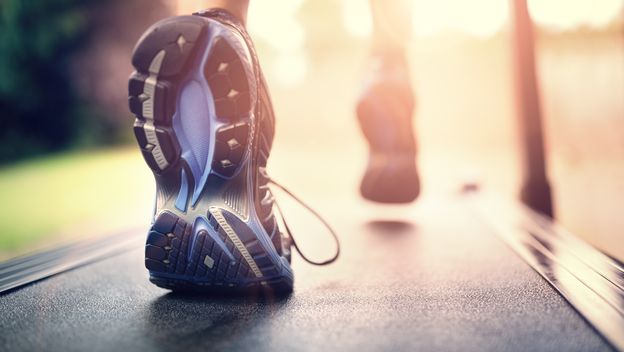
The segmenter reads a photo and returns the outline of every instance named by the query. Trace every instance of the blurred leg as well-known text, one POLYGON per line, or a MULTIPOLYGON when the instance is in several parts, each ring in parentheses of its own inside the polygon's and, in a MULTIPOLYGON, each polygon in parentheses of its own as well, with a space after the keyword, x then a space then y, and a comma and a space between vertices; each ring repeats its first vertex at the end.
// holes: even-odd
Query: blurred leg
POLYGON ((413 201, 419 195, 420 185, 416 165, 416 146, 413 130, 412 117, 414 109, 414 99, 410 81, 405 47, 411 33, 411 4, 409 0, 397 0, 393 1, 371 0, 374 28, 370 70, 366 74, 361 95, 357 105, 357 116, 364 135, 369 143, 369 160, 360 188, 362 196, 369 200, 386 203, 403 203, 413 201))
POLYGON ((405 45, 410 38, 411 30, 412 0, 371 0, 370 4, 373 21, 373 54, 391 54, 404 57, 405 53, 405 45))

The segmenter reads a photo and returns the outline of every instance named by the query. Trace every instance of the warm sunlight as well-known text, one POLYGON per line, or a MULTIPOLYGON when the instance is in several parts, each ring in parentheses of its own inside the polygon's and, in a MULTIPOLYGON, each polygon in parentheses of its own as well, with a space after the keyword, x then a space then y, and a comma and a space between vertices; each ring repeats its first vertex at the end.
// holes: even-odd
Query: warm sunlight
POLYGON ((306 77, 308 66, 307 58, 303 49, 305 42, 305 31, 296 14, 304 0, 290 0, 286 2, 277 0, 250 1, 248 25, 250 32, 257 38, 272 47, 275 51, 277 56, 270 69, 275 68, 276 78, 281 85, 292 86, 302 83, 306 77), (276 13, 275 8, 280 8, 280 15, 276 13))
POLYGON ((528 4, 533 20, 537 23, 552 28, 562 30, 570 29, 581 26, 588 26, 594 28, 604 27, 617 18, 623 9, 624 0, 602 0, 598 1, 584 0, 528 0, 528 4))
MULTIPOLYGON (((425 36, 449 30, 453 30, 479 37, 491 36, 503 28, 508 18, 509 1, 503 0, 440 0, 436 1, 414 0, 413 24, 415 35, 425 36)), ((533 18, 536 23, 558 30, 567 30, 583 26, 598 28, 606 26, 621 13, 624 2, 620 0, 603 0, 599 1, 583 0, 527 0, 533 18)), ((273 0, 251 1, 249 21, 253 32, 269 42, 279 50, 294 50, 302 44, 304 35, 303 30, 296 19, 295 14, 305 0, 298 0, 285 2, 273 0), (277 7, 280 11, 276 12, 277 7)), ((344 26, 349 33, 358 37, 367 37, 372 30, 368 1, 358 0, 342 0, 344 26)), ((177 0, 177 13, 189 13, 202 8, 202 0, 177 0)))
POLYGON ((506 22, 508 14, 508 2, 503 0, 474 0, 469 2, 460 0, 440 0, 436 1, 414 0, 413 25, 415 33, 420 36, 424 36, 433 34, 447 30, 454 30, 481 37, 486 37, 494 34, 500 30, 506 22))
POLYGON ((0 328, 0 351, 139 351, 397 351, 624 351, 624 50, 624 0, 143 0, 119 1, 47 0, 0 0, 0 328))
POLYGON ((342 0, 343 7, 342 12, 344 25, 347 31, 351 34, 358 37, 365 37, 370 35, 372 31, 372 22, 370 8, 360 0, 342 0))
MULTIPOLYGON (((504 0, 475 0, 468 2, 460 0, 440 0, 436 1, 414 0, 414 32, 420 36, 430 35, 447 30, 455 30, 479 37, 486 37, 494 34, 504 26, 508 18, 509 2, 504 0)), ((529 0, 530 11, 536 23, 562 30, 571 29, 585 25, 592 27, 603 27, 615 19, 622 10, 623 1, 619 0, 603 0, 599 1, 581 0, 529 0)), ((252 0, 250 4, 250 25, 256 34, 266 39, 271 38, 273 45, 289 47, 298 46, 303 36, 293 16, 304 0, 282 2, 271 0, 256 1, 252 0), (276 5, 280 10, 279 16, 275 11, 275 7, 270 5, 276 5)), ((367 1, 357 0, 342 0, 344 25, 347 31, 354 36, 365 37, 371 33, 372 25, 367 1)), ((201 7, 202 0, 178 0, 178 13, 189 13, 201 7)))

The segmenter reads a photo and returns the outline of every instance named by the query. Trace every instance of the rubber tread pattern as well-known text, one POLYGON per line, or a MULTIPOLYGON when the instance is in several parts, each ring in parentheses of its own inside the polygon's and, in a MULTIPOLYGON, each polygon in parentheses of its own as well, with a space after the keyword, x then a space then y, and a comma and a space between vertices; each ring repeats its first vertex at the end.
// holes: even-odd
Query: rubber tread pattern
MULTIPOLYGON (((209 291, 211 287, 248 288, 254 286, 274 289, 271 283, 272 277, 278 276, 279 272, 254 234, 242 223, 236 223, 237 219, 232 213, 224 212, 226 218, 237 230, 237 234, 264 274, 262 278, 258 279, 251 270, 240 253, 224 231, 210 214, 209 222, 215 232, 226 246, 229 253, 235 258, 232 262, 228 253, 224 252, 214 239, 204 230, 198 232, 195 239, 192 238, 192 226, 168 211, 164 211, 158 216, 149 233, 145 249, 145 266, 150 271, 152 282, 161 287, 175 290, 193 287, 209 291), (206 255, 210 257, 213 263, 210 268, 205 262, 206 255)), ((276 283, 284 282, 277 279, 276 283)))

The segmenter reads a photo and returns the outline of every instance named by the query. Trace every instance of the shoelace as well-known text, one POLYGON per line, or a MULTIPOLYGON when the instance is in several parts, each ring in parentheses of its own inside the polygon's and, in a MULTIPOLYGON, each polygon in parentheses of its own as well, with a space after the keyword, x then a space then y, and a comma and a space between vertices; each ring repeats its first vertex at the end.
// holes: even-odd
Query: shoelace
POLYGON ((268 181, 288 195, 311 213, 324 225, 335 241, 336 247, 336 252, 331 258, 324 261, 320 261, 318 262, 310 259, 305 255, 302 252, 297 244, 285 219, 284 214, 277 202, 274 203, 279 213, 286 232, 290 238, 293 246, 302 258, 307 262, 313 265, 321 266, 330 264, 337 260, 340 254, 340 242, 336 233, 329 223, 317 212, 286 188, 272 179, 268 181))
MULTIPOLYGON (((283 213, 277 202, 274 202, 282 220, 284 227, 284 229, 290 238, 294 247, 301 257, 307 262, 311 264, 320 266, 330 264, 337 260, 340 254, 340 243, 337 234, 328 222, 319 214, 308 205, 283 186, 272 179, 269 179, 269 182, 279 188, 302 206, 312 213, 327 229, 333 238, 336 244, 336 254, 327 260, 318 262, 312 260, 303 254, 296 242, 286 221, 283 213)), ((251 43, 246 31, 237 19, 228 12, 220 9, 210 9, 194 13, 196 15, 211 18, 216 18, 223 22, 229 23, 236 28, 238 32, 242 34, 245 38, 246 42, 251 43)), ((249 49, 253 50, 253 45, 251 45, 249 49)))

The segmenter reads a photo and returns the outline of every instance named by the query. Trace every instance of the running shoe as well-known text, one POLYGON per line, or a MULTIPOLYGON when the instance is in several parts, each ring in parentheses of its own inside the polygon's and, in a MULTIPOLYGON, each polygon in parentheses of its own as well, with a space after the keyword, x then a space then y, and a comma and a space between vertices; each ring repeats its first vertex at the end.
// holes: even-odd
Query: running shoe
POLYGON ((140 39, 133 52, 132 63, 135 69, 129 80, 129 106, 135 117, 134 132, 145 161, 153 172, 157 185, 155 210, 145 249, 145 265, 149 271, 150 281, 158 286, 174 290, 221 292, 268 290, 276 292, 292 291, 294 279, 290 264, 290 238, 281 232, 273 212, 274 198, 270 190, 266 166, 274 135, 274 117, 270 97, 251 41, 243 25, 230 14, 222 10, 208 10, 194 15, 168 18, 153 25, 140 39))
POLYGON ((383 55, 374 56, 374 66, 365 82, 363 92, 358 102, 356 111, 360 126, 369 145, 369 158, 367 167, 361 182, 360 189, 362 196, 366 199, 377 202, 386 203, 407 203, 416 199, 420 191, 420 183, 416 163, 416 144, 413 129, 412 117, 415 105, 405 58, 401 55, 383 55))

